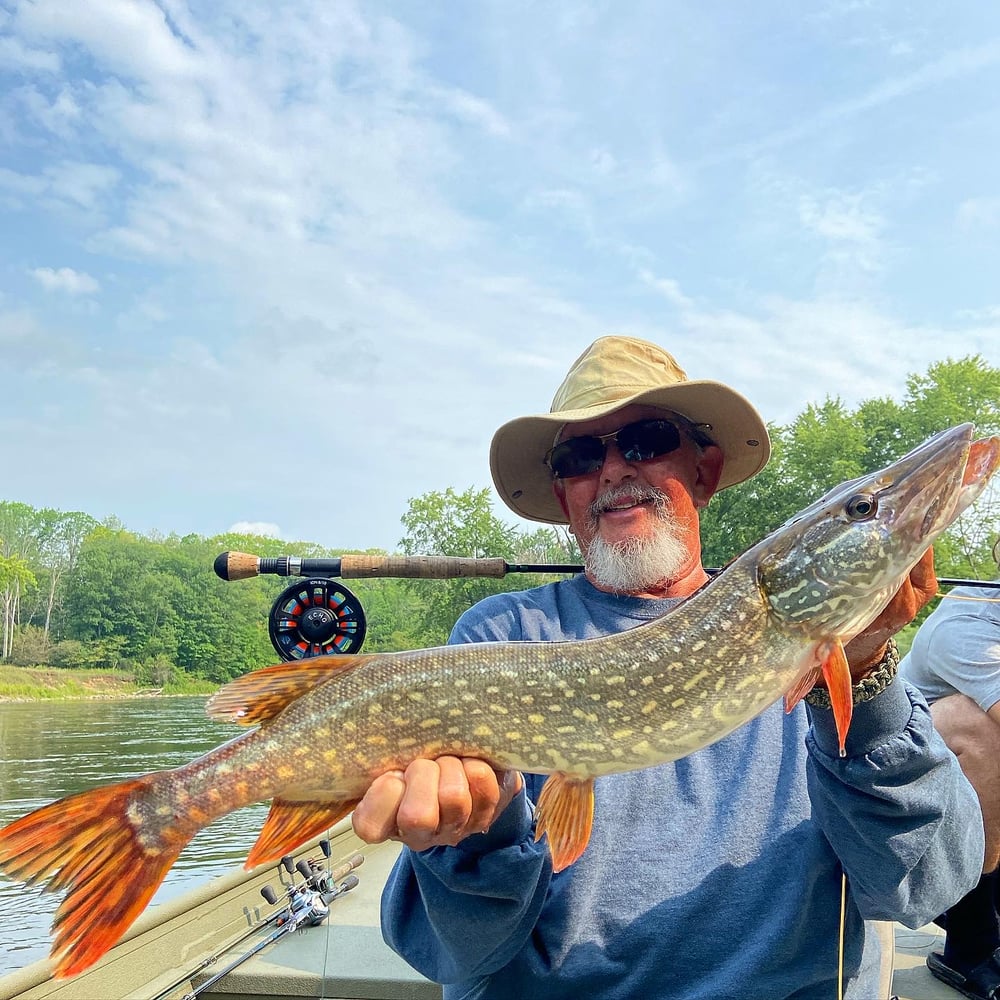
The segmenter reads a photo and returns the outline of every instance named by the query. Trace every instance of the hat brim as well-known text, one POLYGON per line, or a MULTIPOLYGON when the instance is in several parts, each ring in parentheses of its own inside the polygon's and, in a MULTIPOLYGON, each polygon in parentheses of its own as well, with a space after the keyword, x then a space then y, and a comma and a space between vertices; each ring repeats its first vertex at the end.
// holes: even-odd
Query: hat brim
POLYGON ((752 477, 765 465, 770 455, 770 443, 766 426, 754 407, 740 394, 722 383, 706 380, 695 380, 648 390, 602 405, 517 418, 501 426, 494 435, 490 451, 490 464, 495 486, 500 496, 511 509, 526 519, 555 524, 566 524, 567 520, 551 489, 552 478, 544 459, 561 424, 592 420, 634 404, 648 405, 674 411, 695 423, 711 425, 706 432, 723 452, 724 464, 718 489, 724 489, 752 477))

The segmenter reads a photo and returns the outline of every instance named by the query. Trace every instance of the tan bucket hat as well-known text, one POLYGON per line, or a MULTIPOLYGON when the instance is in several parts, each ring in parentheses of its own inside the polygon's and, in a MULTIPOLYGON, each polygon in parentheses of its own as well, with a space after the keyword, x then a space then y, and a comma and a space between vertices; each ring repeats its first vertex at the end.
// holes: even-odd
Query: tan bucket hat
POLYGON ((770 454, 769 435, 760 414, 742 395, 718 381, 690 380, 671 354, 652 342, 624 336, 605 336, 595 341, 574 363, 554 397, 549 413, 513 419, 497 429, 491 444, 490 463, 495 486, 501 498, 514 511, 527 519, 556 524, 566 524, 566 518, 552 492, 551 475, 544 460, 562 424, 591 420, 635 403, 672 410, 694 423, 706 425, 705 432, 721 449, 725 458, 719 489, 729 487, 750 478, 766 464, 770 454))

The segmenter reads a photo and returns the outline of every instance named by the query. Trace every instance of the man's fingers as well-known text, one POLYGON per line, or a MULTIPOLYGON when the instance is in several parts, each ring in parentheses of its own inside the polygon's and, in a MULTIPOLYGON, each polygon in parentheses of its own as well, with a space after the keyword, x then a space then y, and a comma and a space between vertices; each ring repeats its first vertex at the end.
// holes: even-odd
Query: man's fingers
POLYGON ((463 760, 452 756, 445 756, 436 760, 440 772, 438 788, 439 831, 442 836, 463 836, 473 811, 473 799, 463 760))
POLYGON ((409 764, 405 772, 405 788, 396 818, 398 833, 401 840, 415 850, 422 850, 431 845, 437 835, 440 822, 438 794, 440 779, 440 768, 437 761, 418 759, 409 764))
POLYGON ((934 567, 934 557, 932 548, 928 548, 924 554, 910 572, 909 580, 917 596, 917 611, 923 608, 938 592, 939 586, 934 567))
POLYGON ((520 790, 523 781, 517 772, 498 773, 486 762, 477 759, 446 756, 433 760, 419 759, 411 762, 404 772, 388 772, 375 780, 355 810, 353 820, 355 831, 366 842, 377 843, 393 837, 414 850, 423 850, 433 846, 454 845, 469 835, 485 831, 520 790))
POLYGON ((352 822, 356 834, 367 843, 382 843, 397 834, 397 812, 405 790, 404 772, 392 771, 377 777, 353 813, 352 822))

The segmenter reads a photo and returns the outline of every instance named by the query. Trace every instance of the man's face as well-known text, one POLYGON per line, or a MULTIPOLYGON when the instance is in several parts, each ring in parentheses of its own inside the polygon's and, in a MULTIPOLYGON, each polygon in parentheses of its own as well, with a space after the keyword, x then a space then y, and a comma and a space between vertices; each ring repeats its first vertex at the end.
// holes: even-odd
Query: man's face
MULTIPOLYGON (((606 543, 613 546, 632 539, 641 540, 651 538, 662 521, 662 514, 651 499, 637 501, 628 494, 635 488, 642 490, 651 488, 661 493, 686 545, 695 556, 700 555, 698 509, 705 506, 715 491, 722 468, 722 453, 716 446, 701 449, 683 433, 679 449, 643 462, 626 462, 613 439, 607 441, 605 459, 600 469, 588 475, 554 480, 553 487, 584 555, 593 539, 599 535, 606 543)), ((669 417, 668 413, 650 406, 632 405, 598 419, 568 425, 562 430, 561 441, 580 436, 609 434, 636 420, 669 417)))

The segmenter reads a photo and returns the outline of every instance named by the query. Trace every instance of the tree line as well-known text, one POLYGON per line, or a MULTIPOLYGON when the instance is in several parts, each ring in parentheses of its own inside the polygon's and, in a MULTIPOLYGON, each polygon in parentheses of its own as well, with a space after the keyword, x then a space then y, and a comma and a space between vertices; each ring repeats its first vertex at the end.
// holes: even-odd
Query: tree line
MULTIPOLYGON (((0 501, 0 660, 23 666, 44 665, 130 670, 144 685, 167 686, 183 672, 217 684, 277 659, 268 637, 268 617, 275 598, 292 581, 266 576, 227 584, 215 575, 212 562, 221 550, 249 551, 262 556, 292 554, 308 558, 345 555, 344 551, 247 535, 145 536, 131 532, 114 519, 100 523, 85 513, 40 509, 15 501, 0 501)), ((836 484, 885 465, 940 429, 971 420, 980 434, 1000 433, 1000 370, 977 355, 933 364, 925 373, 908 377, 903 399, 872 398, 851 409, 835 397, 807 407, 788 425, 769 424, 773 448, 770 464, 753 479, 716 496, 701 516, 705 565, 722 566, 836 484)), ((502 558, 511 563, 577 563, 581 558, 574 539, 563 527, 515 527, 498 514, 488 488, 447 488, 410 499, 398 548, 399 553, 502 558)), ((413 648, 444 642, 457 615, 489 593, 523 588, 548 579, 511 575, 506 577, 426 581, 384 579, 347 581, 363 605, 368 623, 365 651, 413 648)), ((994 485, 935 547, 939 576, 992 578, 996 572, 989 549, 1000 532, 1000 494, 994 485)))

